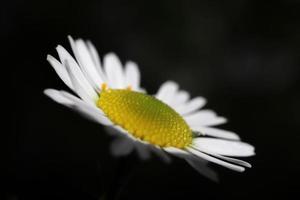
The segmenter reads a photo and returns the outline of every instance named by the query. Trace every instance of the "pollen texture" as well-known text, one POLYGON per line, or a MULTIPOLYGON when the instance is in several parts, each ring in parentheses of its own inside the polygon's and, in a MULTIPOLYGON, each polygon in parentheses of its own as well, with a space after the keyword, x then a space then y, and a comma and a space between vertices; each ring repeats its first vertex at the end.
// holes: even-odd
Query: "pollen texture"
POLYGON ((109 119, 113 122, 129 132, 133 136, 142 140, 161 147, 172 147, 183 148, 191 144, 192 140, 192 133, 188 125, 180 115, 170 107, 156 98, 146 94, 125 89, 106 89, 101 92, 99 100, 97 102, 97 106, 102 109, 109 119))

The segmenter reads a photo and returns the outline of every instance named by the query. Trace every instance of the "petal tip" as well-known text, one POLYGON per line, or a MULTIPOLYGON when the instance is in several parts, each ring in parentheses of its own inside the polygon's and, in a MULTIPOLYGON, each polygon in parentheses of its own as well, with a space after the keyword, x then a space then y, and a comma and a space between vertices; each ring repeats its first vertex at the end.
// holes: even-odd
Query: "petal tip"
POLYGON ((70 42, 73 42, 74 40, 72 36, 70 35, 67 36, 67 37, 70 42))
POLYGON ((45 95, 49 96, 50 93, 54 91, 54 89, 46 88, 48 89, 44 89, 43 92, 45 95))
POLYGON ((107 53, 106 53, 104 57, 106 58, 104 59, 113 59, 111 58, 115 59, 118 58, 116 54, 113 52, 109 52, 107 53))
POLYGON ((46 59, 49 63, 50 62, 54 59, 55 59, 52 55, 48 54, 46 55, 46 59))

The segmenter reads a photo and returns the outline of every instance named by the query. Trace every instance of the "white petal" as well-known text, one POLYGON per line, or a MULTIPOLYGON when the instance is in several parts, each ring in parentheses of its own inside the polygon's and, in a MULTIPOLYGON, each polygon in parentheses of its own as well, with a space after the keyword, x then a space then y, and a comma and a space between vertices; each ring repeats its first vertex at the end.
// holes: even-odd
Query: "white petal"
POLYGON ((59 45, 56 48, 58 55, 60 60, 63 65, 65 64, 65 61, 68 61, 70 64, 78 66, 79 70, 80 69, 77 62, 76 61, 71 55, 63 46, 59 45))
POLYGON ((192 112, 196 112, 195 111, 200 109, 201 108, 206 104, 206 100, 202 97, 196 97, 194 98, 190 101, 185 104, 179 105, 181 106, 176 107, 176 111, 182 115, 186 115, 192 112))
POLYGON ((185 103, 189 100, 190 96, 190 94, 186 91, 180 90, 182 91, 178 91, 177 94, 176 92, 173 99, 170 103, 171 106, 176 110, 177 107, 182 107, 180 106, 185 105, 185 103))
POLYGON ((237 171, 242 172, 246 169, 245 168, 237 165, 232 164, 216 158, 201 152, 192 148, 187 148, 187 152, 188 151, 194 155, 206 160, 220 165, 230 169, 233 170, 237 171))
POLYGON ((97 93, 86 83, 80 77, 80 73, 81 73, 76 66, 72 65, 71 66, 67 60, 65 64, 71 80, 76 92, 83 100, 92 105, 94 105, 98 97, 97 93))
POLYGON ((219 139, 211 138, 200 138, 202 137, 193 139, 193 145, 198 149, 204 152, 218 154, 228 156, 237 156, 239 157, 250 156, 254 155, 254 148, 252 145, 238 141, 231 141, 219 139))
POLYGON ((131 86, 133 90, 139 90, 140 84, 140 73, 137 64, 133 62, 129 61, 125 64, 125 83, 126 87, 131 86))
POLYGON ((51 55, 47 55, 47 59, 48 61, 54 69, 58 75, 69 88, 73 90, 74 89, 71 82, 70 78, 66 69, 59 61, 52 56, 51 55))
POLYGON ((191 128, 193 131, 197 131, 200 132, 200 136, 201 134, 215 137, 228 139, 233 140, 240 140, 240 138, 236 133, 229 131, 216 128, 207 127, 201 126, 191 126, 191 128))
POLYGON ((104 74, 103 69, 102 69, 99 55, 96 49, 93 44, 89 41, 87 43, 89 51, 90 51, 90 53, 95 65, 96 65, 96 69, 98 72, 98 73, 102 79, 103 80, 106 82, 106 78, 104 74))
POLYGON ((196 159, 190 158, 192 159, 185 159, 188 163, 191 166, 198 172, 202 175, 211 180, 217 182, 219 181, 217 173, 208 166, 206 165, 208 164, 207 162, 203 160, 196 159))
POLYGON ((100 109, 95 106, 88 104, 80 99, 69 93, 64 91, 61 91, 61 94, 65 97, 74 102, 74 103, 75 104, 71 105, 71 108, 76 110, 78 111, 86 117, 94 121, 104 125, 109 126, 113 125, 113 124, 103 113, 100 109))
POLYGON ((74 104, 74 102, 67 98, 63 95, 62 94, 60 91, 53 89, 45 89, 44 92, 45 96, 46 95, 56 102, 64 105, 69 106, 74 104))
POLYGON ((227 122, 227 120, 223 117, 218 117, 213 111, 209 110, 201 110, 197 112, 184 117, 185 121, 192 127, 201 126, 210 126, 222 124, 227 122))
MULTIPOLYGON (((93 89, 98 90, 99 90, 99 86, 96 84, 94 82, 89 76, 86 71, 85 67, 81 66, 83 65, 81 61, 80 54, 78 50, 75 42, 71 36, 68 36, 69 41, 71 46, 71 48, 76 59, 76 61, 74 60, 76 64, 80 70, 81 72, 84 76, 85 83, 86 81, 93 89)), ((73 59, 72 55, 71 58, 73 59)))
MULTIPOLYGON (((83 87, 86 92, 91 96, 95 96, 96 93, 94 89, 87 80, 85 76, 83 74, 80 68, 74 59, 62 46, 58 45, 57 48, 56 48, 59 55, 60 59, 62 63, 65 67, 68 72, 68 73, 70 77, 70 74, 67 68, 67 62, 71 70, 74 75, 74 76, 81 87, 83 87)), ((72 79, 71 81, 74 88, 75 90, 75 86, 73 84, 72 79)), ((71 80, 71 77, 70 78, 71 80)))
POLYGON ((82 114, 86 117, 98 123, 109 126, 113 124, 112 123, 107 117, 103 115, 102 111, 96 107, 88 104, 80 99, 69 93, 64 91, 60 91, 52 89, 46 89, 44 92, 45 94, 58 103, 62 104, 70 108, 80 112, 82 114))
POLYGON ((75 41, 75 44, 78 56, 78 60, 80 64, 81 68, 85 74, 96 88, 99 89, 104 81, 102 79, 98 73, 96 66, 86 45, 84 41, 80 39, 79 39, 75 41))
POLYGON ((129 139, 124 137, 120 137, 118 138, 117 138, 112 142, 110 147, 111 151, 114 156, 123 156, 127 155, 132 152, 134 146, 132 141, 129 139))
POLYGON ((252 167, 251 164, 242 160, 237 159, 224 156, 216 154, 209 154, 215 157, 219 158, 223 160, 225 160, 229 162, 233 163, 246 167, 250 168, 252 167))
POLYGON ((242 166, 250 168, 252 167, 251 164, 242 160, 237 159, 224 156, 220 155, 216 153, 210 152, 206 150, 204 150, 196 146, 194 146, 192 147, 200 151, 210 155, 214 157, 218 158, 222 160, 225 160, 231 163, 237 164, 242 166))
POLYGON ((114 88, 120 89, 125 88, 124 73, 122 67, 122 65, 119 59, 115 54, 111 53, 107 54, 106 54, 104 58, 104 70, 106 74, 109 87, 114 88))
POLYGON ((159 99, 167 104, 169 104, 172 100, 178 89, 178 84, 172 81, 168 81, 164 83, 163 83, 159 89, 156 95, 155 95, 157 99, 159 99))

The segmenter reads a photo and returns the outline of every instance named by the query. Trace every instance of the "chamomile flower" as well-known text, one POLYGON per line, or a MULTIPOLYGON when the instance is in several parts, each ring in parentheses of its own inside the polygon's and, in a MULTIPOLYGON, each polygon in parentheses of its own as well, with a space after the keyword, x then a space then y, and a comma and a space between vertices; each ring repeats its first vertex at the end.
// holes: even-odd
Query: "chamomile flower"
POLYGON ((170 154, 184 159, 199 172, 207 176, 214 176, 213 172, 206 166, 207 160, 233 170, 242 172, 247 167, 252 167, 249 163, 231 157, 245 157, 254 155, 254 147, 249 144, 241 142, 239 136, 232 132, 212 127, 226 122, 225 118, 218 116, 213 110, 201 109, 207 101, 202 97, 197 97, 190 99, 189 93, 179 89, 178 84, 172 81, 168 81, 163 84, 155 95, 148 95, 140 84, 140 74, 137 64, 131 61, 126 62, 124 67, 116 55, 112 53, 106 54, 101 62, 97 52, 92 43, 86 42, 81 39, 75 40, 69 37, 70 43, 75 59, 59 44, 56 49, 58 53, 59 61, 50 55, 46 58, 62 80, 77 96, 65 91, 51 89, 47 89, 43 92, 55 101, 77 111, 96 122, 113 129, 115 134, 119 136, 112 143, 111 148, 113 155, 124 156, 136 150, 142 159, 146 159, 150 156, 150 152, 154 152, 166 161, 170 161, 170 154))

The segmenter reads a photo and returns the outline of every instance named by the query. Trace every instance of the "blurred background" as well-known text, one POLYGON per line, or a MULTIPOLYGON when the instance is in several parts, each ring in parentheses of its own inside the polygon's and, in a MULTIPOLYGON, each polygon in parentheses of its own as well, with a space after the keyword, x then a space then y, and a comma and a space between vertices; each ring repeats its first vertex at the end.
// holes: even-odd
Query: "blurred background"
POLYGON ((9 82, 4 86, 10 90, 9 102, 12 106, 9 115, 10 122, 5 141, 8 159, 3 165, 4 199, 12 200, 59 199, 98 199, 106 189, 117 168, 118 160, 109 156, 109 143, 112 138, 107 135, 103 127, 87 120, 48 99, 42 92, 46 88, 67 89, 46 60, 47 53, 56 56, 55 48, 58 43, 70 49, 67 39, 67 35, 89 39, 95 44, 101 56, 109 52, 115 52, 123 62, 129 59, 138 62, 142 75, 142 85, 151 93, 155 93, 160 85, 167 80, 173 80, 179 83, 182 89, 190 91, 193 97, 200 95, 209 99, 206 108, 216 110, 219 115, 226 116, 230 122, 219 127, 237 132, 243 140, 255 145, 257 156, 245 159, 253 164, 253 168, 243 173, 234 172, 214 165, 210 165, 219 173, 220 183, 215 183, 201 176, 183 161, 176 158, 171 165, 165 164, 155 157, 147 162, 140 162, 133 157, 127 158, 136 161, 135 167, 126 186, 121 192, 121 199, 230 199, 285 198, 299 194, 300 135, 299 128, 300 97, 299 93, 300 41, 300 0, 280 0, 268 1, 250 0, 228 1, 210 0, 188 1, 128 1, 98 0, 86 1, 31 0, 23 1, 12 0, 1 2, 1 33, 3 54, 2 69, 9 70, 9 82))

